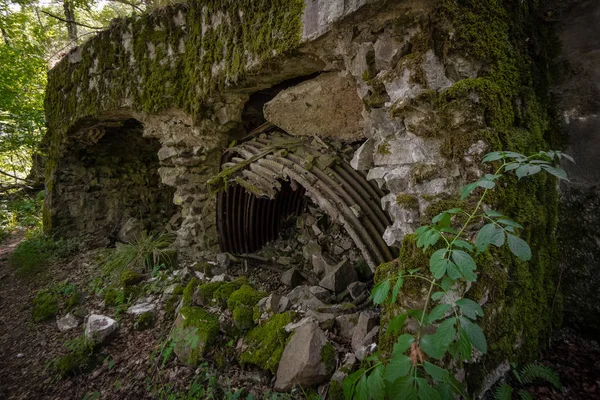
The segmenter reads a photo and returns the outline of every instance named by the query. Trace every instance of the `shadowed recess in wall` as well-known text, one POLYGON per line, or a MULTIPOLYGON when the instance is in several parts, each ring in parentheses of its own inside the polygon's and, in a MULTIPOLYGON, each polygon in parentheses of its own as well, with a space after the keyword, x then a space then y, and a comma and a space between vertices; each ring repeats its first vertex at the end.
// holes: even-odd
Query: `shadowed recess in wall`
POLYGON ((352 239, 373 271, 380 264, 394 258, 394 251, 388 247, 381 237, 390 222, 389 218, 380 206, 382 191, 376 186, 368 182, 363 174, 355 170, 332 148, 322 141, 310 138, 298 138, 276 131, 227 149, 224 155, 221 173, 208 182, 218 192, 217 211, 217 221, 221 249, 238 253, 256 251, 269 241, 276 238, 282 217, 301 212, 304 194, 309 197, 335 221, 341 224, 352 239))

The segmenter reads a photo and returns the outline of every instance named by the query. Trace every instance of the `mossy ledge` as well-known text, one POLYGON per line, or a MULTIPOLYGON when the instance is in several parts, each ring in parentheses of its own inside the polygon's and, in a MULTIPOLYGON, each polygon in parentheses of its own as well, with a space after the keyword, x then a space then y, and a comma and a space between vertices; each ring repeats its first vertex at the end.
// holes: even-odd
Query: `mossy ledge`
MULTIPOLYGON (((436 53, 442 60, 457 55, 481 62, 485 66, 477 76, 460 80, 449 88, 437 93, 429 93, 421 100, 432 104, 439 119, 426 134, 443 139, 441 151, 446 158, 460 162, 471 145, 483 140, 489 150, 512 150, 527 154, 552 148, 560 148, 562 141, 549 89, 553 72, 550 68, 554 38, 539 12, 539 2, 532 0, 523 1, 477 0, 438 0, 433 20, 440 22, 446 34, 438 33, 436 45, 436 53), (478 122, 465 129, 448 124, 456 114, 478 122)), ((477 362, 466 366, 469 390, 477 394, 484 379, 503 361, 523 363, 536 358, 540 349, 547 343, 553 326, 560 325, 562 316, 561 297, 557 289, 558 275, 556 231, 558 208, 558 197, 555 178, 540 175, 519 182, 510 177, 488 197, 487 203, 525 226, 521 235, 530 245, 534 255, 530 262, 522 262, 503 249, 484 254, 477 259, 479 277, 466 296, 478 300, 485 299, 483 325, 488 341, 488 353, 477 362)), ((376 280, 381 280, 399 269, 404 271, 419 267, 427 269, 427 258, 415 247, 413 237, 406 236, 398 263, 383 264, 376 273, 376 280)), ((422 298, 422 286, 405 286, 404 298, 422 298)), ((398 312, 398 305, 384 306, 382 323, 398 312)), ((440 203, 434 202, 427 213, 453 207, 447 199, 440 203)), ((379 339, 384 352, 389 345, 389 336, 384 334, 379 339)), ((392 114, 399 119, 408 111, 400 107, 395 107, 392 114)))

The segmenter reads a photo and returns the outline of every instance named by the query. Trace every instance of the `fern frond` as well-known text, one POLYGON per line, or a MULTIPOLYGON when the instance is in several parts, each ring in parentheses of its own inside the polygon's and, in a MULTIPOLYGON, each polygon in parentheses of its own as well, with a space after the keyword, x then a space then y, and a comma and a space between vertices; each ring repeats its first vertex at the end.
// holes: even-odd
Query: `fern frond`
POLYGON ((511 400, 512 398, 513 389, 511 386, 506 383, 502 383, 497 389, 494 396, 496 400, 511 400))
POLYGON ((534 400, 533 396, 527 391, 523 389, 522 389, 518 392, 521 399, 522 400, 534 400))
POLYGON ((559 376, 550 368, 546 366, 534 362, 526 365, 521 369, 521 379, 524 384, 529 384, 540 380, 545 381, 551 383, 554 387, 558 389, 562 387, 559 376))

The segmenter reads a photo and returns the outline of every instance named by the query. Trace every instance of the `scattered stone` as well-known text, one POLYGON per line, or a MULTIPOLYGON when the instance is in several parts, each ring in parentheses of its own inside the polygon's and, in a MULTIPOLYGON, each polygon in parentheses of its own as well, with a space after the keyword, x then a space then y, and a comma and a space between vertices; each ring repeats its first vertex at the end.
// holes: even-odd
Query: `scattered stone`
POLYGON ((331 301, 331 293, 327 290, 322 287, 318 286, 310 286, 308 289, 316 298, 326 303, 331 301))
POLYGON ((330 313, 323 313, 317 312, 313 310, 307 310, 306 316, 314 320, 318 323, 320 328, 324 330, 329 330, 333 328, 335 320, 335 315, 330 313))
POLYGON ((304 246, 303 247, 303 256, 305 260, 310 261, 312 260, 313 255, 317 255, 321 253, 322 249, 321 248, 316 242, 312 241, 309 242, 309 243, 304 246))
POLYGON ((71 329, 75 328, 79 325, 79 321, 75 316, 70 313, 67 313, 66 315, 61 318, 57 320, 57 324, 59 331, 64 332, 71 329))
POLYGON ((298 328, 286 346, 279 364, 275 386, 276 390, 286 391, 291 389, 296 385, 304 385, 309 386, 321 383, 329 379, 335 368, 336 364, 337 354, 334 347, 328 341, 326 336, 316 323, 308 323, 298 328))
POLYGON ((353 158, 349 164, 356 170, 363 171, 367 170, 373 166, 373 160, 374 146, 375 142, 371 137, 363 143, 355 153, 353 158))
POLYGON ((226 278, 225 274, 219 274, 221 275, 216 275, 211 278, 210 282, 223 282, 227 279, 226 278))
POLYGON ((147 302, 143 302, 132 306, 127 309, 127 313, 136 316, 138 316, 145 313, 151 312, 155 312, 157 307, 156 304, 147 302))
POLYGON ((284 272, 281 277, 281 282, 285 285, 289 287, 294 288, 302 283, 303 279, 302 275, 300 273, 297 268, 293 267, 284 272))
POLYGON ((103 315, 93 314, 88 317, 85 329, 85 336, 87 340, 92 341, 96 343, 102 343, 106 340, 116 331, 118 327, 118 323, 113 319, 103 315))
POLYGON ((361 349, 364 345, 364 340, 374 327, 378 324, 379 320, 379 316, 375 312, 371 311, 364 311, 360 313, 352 338, 352 349, 356 352, 361 349))
POLYGON ((349 284, 347 288, 349 293, 353 300, 359 297, 364 293, 366 292, 367 288, 367 284, 362 282, 357 281, 350 284, 349 284))
POLYGON ((284 327, 284 330, 289 333, 290 333, 296 330, 300 327, 307 324, 314 323, 315 321, 310 317, 305 317, 300 320, 296 322, 292 322, 288 324, 284 327))
POLYGON ((335 325, 337 328, 340 335, 350 340, 352 340, 355 328, 358 322, 359 318, 359 313, 354 313, 352 314, 344 314, 337 317, 336 316, 335 325))
POLYGON ((319 282, 320 286, 335 292, 340 292, 347 288, 350 284, 358 279, 358 275, 354 267, 349 264, 344 260, 340 263, 319 282))
POLYGON ((257 304, 258 309, 261 315, 266 314, 268 315, 278 313, 276 312, 281 312, 279 307, 282 296, 273 293, 268 296, 261 299, 257 304))
POLYGON ((286 311, 290 308, 291 304, 291 303, 290 299, 286 296, 282 296, 280 299, 278 306, 278 312, 281 313, 285 312, 286 311))
POLYGON ((377 341, 379 336, 379 332, 380 326, 375 326, 365 337, 362 342, 362 347, 355 349, 355 353, 357 358, 362 361, 369 355, 375 351, 377 347, 377 341))
POLYGON ((225 269, 229 268, 230 264, 231 264, 231 260, 228 254, 226 253, 221 253, 216 256, 216 260, 219 266, 225 269))
POLYGON ((298 286, 291 291, 287 296, 292 303, 298 306, 303 309, 317 309, 325 307, 327 305, 320 300, 310 291, 309 287, 305 286, 298 286))
POLYGON ((123 225, 119 231, 117 235, 117 239, 121 242, 126 243, 133 243, 140 239, 144 231, 144 227, 143 222, 135 218, 129 218, 123 225))
POLYGON ((169 285, 163 292, 163 293, 168 295, 169 294, 173 294, 177 289, 180 285, 176 283, 169 285))

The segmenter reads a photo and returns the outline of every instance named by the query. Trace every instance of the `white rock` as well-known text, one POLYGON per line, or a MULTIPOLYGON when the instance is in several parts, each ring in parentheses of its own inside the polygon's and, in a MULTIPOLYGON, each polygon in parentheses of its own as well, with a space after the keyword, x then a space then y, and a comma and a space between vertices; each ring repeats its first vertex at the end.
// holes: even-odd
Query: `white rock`
POLYGON ((147 312, 152 312, 156 311, 156 304, 152 303, 145 303, 147 302, 143 303, 137 304, 128 308, 127 313, 136 316, 138 316, 147 312))
POLYGON ((69 313, 57 320, 57 324, 59 331, 64 332, 71 329, 76 328, 79 324, 79 322, 76 317, 69 313))
POLYGON ((85 329, 85 336, 87 340, 93 341, 97 343, 101 343, 105 341, 110 335, 116 331, 118 327, 118 323, 113 319, 103 315, 93 314, 88 317, 85 329))

